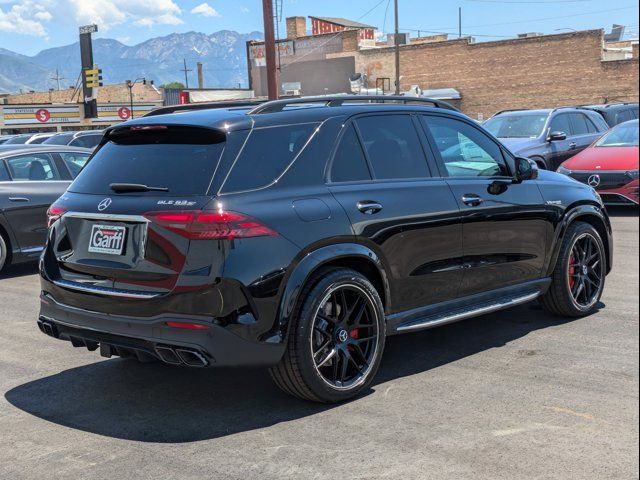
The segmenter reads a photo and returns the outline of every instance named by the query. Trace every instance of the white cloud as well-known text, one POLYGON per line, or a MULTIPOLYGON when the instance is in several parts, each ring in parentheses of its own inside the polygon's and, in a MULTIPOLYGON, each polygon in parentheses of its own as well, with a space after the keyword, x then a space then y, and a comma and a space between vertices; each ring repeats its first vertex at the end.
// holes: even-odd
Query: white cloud
POLYGON ((240 12, 246 14, 250 13, 250 12, 249 8, 245 7, 241 7, 240 11, 242 11, 240 12))
POLYGON ((193 8, 190 13, 194 14, 199 15, 207 17, 220 17, 220 15, 215 9, 205 2, 193 8))
POLYGON ((0 31, 10 32, 39 37, 47 37, 47 32, 43 22, 47 22, 51 20, 52 16, 41 3, 35 3, 31 0, 24 0, 20 2, 13 4, 10 9, 5 10, 0 7, 0 31))
POLYGON ((68 0, 74 10, 75 19, 80 24, 95 23, 103 30, 108 30, 110 27, 128 22, 141 26, 168 25, 177 25, 183 23, 180 17, 181 9, 173 0, 68 0))

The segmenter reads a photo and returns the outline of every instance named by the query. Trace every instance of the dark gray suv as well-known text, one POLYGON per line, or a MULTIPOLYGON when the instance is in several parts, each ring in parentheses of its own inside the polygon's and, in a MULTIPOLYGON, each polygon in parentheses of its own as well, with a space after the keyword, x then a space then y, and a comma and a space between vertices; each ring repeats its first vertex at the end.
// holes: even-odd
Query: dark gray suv
POLYGON ((561 163, 582 151, 609 129, 608 125, 600 114, 592 110, 581 108, 558 108, 554 109, 501 111, 485 122, 484 126, 507 146, 515 155, 529 158, 537 163, 540 168, 555 171, 561 163))

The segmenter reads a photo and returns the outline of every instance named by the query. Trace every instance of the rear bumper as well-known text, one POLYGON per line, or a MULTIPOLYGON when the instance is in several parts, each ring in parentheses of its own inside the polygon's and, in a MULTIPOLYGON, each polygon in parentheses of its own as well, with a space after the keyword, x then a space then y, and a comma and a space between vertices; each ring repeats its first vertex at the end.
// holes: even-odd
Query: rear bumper
POLYGON ((110 315, 69 306, 57 302, 50 294, 43 292, 41 296, 41 306, 38 324, 42 332, 59 339, 69 341, 76 347, 86 347, 90 350, 100 349, 101 354, 105 356, 135 356, 139 358, 150 355, 168 363, 185 364, 192 366, 271 366, 278 363, 284 351, 284 345, 279 343, 253 342, 234 334, 222 326, 215 324, 215 319, 189 316, 163 315, 147 318, 110 315), (207 330, 190 330, 166 326, 168 321, 178 321, 196 323, 206 326, 207 330))

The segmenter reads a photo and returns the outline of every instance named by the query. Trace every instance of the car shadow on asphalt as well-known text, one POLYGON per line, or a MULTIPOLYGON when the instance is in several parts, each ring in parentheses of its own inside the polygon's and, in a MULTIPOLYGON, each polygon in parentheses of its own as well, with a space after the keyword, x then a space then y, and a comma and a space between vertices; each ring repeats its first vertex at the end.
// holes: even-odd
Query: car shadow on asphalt
MULTIPOLYGON (((265 369, 191 369, 154 364, 141 364, 130 360, 110 359, 71 369, 15 387, 4 396, 15 407, 45 420, 68 427, 110 437, 144 442, 169 443, 195 442, 262 428, 316 414, 339 406, 320 405, 291 398, 276 388, 265 369)), ((572 321, 548 315, 536 303, 431 330, 389 338, 380 370, 372 386, 363 396, 372 395, 388 381, 419 373, 437 374, 438 367, 492 348, 501 347, 532 332, 572 321)), ((526 355, 533 355, 536 351, 526 351, 526 355)))
POLYGON ((608 214, 612 217, 638 217, 640 213, 640 209, 637 205, 635 206, 608 206, 607 209, 608 214))
POLYGON ((27 263, 22 263, 15 265, 11 265, 6 268, 6 270, 0 273, 0 282, 4 279, 14 278, 24 276, 33 275, 38 273, 38 266, 37 262, 29 262, 27 263))

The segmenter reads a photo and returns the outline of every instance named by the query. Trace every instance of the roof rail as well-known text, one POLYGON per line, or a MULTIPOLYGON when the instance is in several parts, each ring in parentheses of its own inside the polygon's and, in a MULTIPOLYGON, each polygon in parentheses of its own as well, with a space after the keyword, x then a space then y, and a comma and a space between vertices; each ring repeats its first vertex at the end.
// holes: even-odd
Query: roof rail
POLYGON ((242 100, 240 101, 227 101, 203 102, 184 104, 166 106, 157 108, 144 115, 146 117, 189 111, 215 109, 223 109, 249 107, 254 107, 264 102, 264 100, 242 100))
POLYGON ((247 113, 251 115, 282 112, 287 107, 293 105, 302 105, 315 103, 322 104, 326 107, 338 107, 348 103, 400 103, 404 104, 419 103, 425 103, 437 108, 458 111, 454 106, 444 101, 423 97, 372 95, 336 95, 334 96, 314 96, 270 101, 257 106, 247 113))

